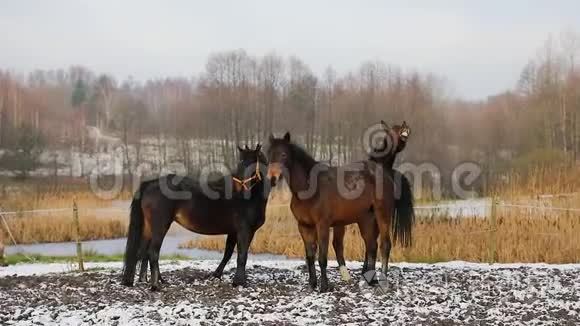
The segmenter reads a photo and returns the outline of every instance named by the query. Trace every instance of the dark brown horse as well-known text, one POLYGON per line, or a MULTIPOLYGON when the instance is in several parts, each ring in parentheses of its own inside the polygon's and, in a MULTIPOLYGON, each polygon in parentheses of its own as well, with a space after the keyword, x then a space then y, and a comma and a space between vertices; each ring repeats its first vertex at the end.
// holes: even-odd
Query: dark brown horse
MULTIPOLYGON (((276 179, 282 177, 286 178, 292 194, 291 209, 298 223, 298 227, 304 243, 309 276, 309 284, 315 289, 317 282, 314 261, 317 249, 319 265, 321 270, 320 285, 320 292, 328 291, 327 261, 330 227, 342 226, 358 222, 363 238, 368 247, 375 243, 374 254, 367 255, 365 264, 368 269, 374 269, 376 256, 376 225, 380 234, 381 254, 383 270, 386 270, 390 253, 390 232, 394 225, 407 226, 408 223, 393 223, 394 199, 392 178, 384 175, 380 164, 372 161, 359 162, 348 166, 336 167, 329 167, 317 161, 299 146, 291 142, 290 134, 286 133, 282 139, 270 136, 268 177, 276 179), (369 219, 367 213, 373 209, 375 219, 369 219)), ((395 227, 395 236, 411 231, 395 227)))
POLYGON ((396 125, 391 127, 381 119, 381 125, 384 129, 385 135, 382 142, 376 147, 371 149, 371 153, 369 153, 369 159, 381 164, 386 168, 392 171, 394 163, 398 154, 405 149, 406 146, 411 133, 411 130, 405 120, 401 125, 396 125))
POLYGON ((171 175, 142 183, 131 204, 131 216, 125 256, 122 284, 132 287, 137 263, 143 260, 140 278, 146 274, 148 260, 151 268, 151 290, 159 290, 160 275, 158 260, 162 242, 170 226, 174 221, 193 232, 210 235, 227 234, 224 258, 212 275, 219 278, 232 255, 236 245, 238 252, 236 273, 233 280, 234 285, 246 285, 245 269, 249 247, 255 232, 265 221, 265 212, 270 184, 265 182, 261 168, 265 169, 267 162, 259 144, 255 150, 238 148, 240 157, 235 176, 211 182, 171 175))
MULTIPOLYGON (((411 232, 415 217, 414 210, 414 203, 412 189, 409 181, 405 175, 393 169, 393 165, 396 159, 397 154, 404 150, 411 132, 410 128, 405 121, 400 125, 396 125, 391 127, 381 120, 381 125, 384 132, 384 137, 377 147, 371 148, 368 159, 382 165, 385 172, 393 180, 395 187, 395 223, 406 223, 410 225, 393 225, 395 236, 401 234, 400 241, 405 247, 411 244, 411 232), (401 228, 409 232, 396 232, 396 228, 401 228)), ((344 244, 345 226, 335 226, 333 229, 333 244, 342 279, 347 281, 350 277, 346 268, 344 256, 344 244)), ((376 255, 376 240, 379 231, 375 231, 376 235, 374 244, 366 244, 366 249, 365 258, 369 255, 376 255)), ((367 272, 369 268, 367 265, 368 258, 366 258, 363 267, 363 274, 367 272)), ((371 211, 366 218, 375 220, 371 211)))

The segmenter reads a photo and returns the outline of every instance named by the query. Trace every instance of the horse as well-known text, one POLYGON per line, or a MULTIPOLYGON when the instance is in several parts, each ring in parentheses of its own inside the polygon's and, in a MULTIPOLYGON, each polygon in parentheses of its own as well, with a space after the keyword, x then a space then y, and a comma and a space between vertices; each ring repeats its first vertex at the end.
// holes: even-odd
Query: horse
POLYGON ((405 121, 400 125, 389 126, 384 120, 381 120, 381 125, 386 136, 382 140, 380 147, 371 148, 371 153, 369 153, 369 159, 381 164, 392 172, 394 163, 398 154, 405 149, 407 143, 411 133, 411 130, 409 126, 405 121))
POLYGON ((268 184, 261 169, 265 168, 267 161, 258 143, 255 149, 238 147, 239 157, 236 174, 217 181, 207 182, 193 178, 170 175, 142 182, 131 203, 130 222, 123 269, 122 284, 126 286, 133 286, 137 262, 142 260, 140 280, 146 277, 148 260, 151 268, 151 291, 160 290, 159 252, 164 238, 170 226, 174 221, 192 232, 209 235, 227 234, 223 259, 211 276, 220 278, 236 247, 238 252, 236 273, 233 279, 233 286, 245 286, 247 282, 245 269, 249 247, 255 233, 265 222, 265 211, 268 195, 273 182, 268 184))
MULTIPOLYGON (((404 226, 393 225, 394 229, 401 228, 404 230, 398 234, 403 236, 401 240, 405 246, 411 245, 411 232, 415 217, 413 195, 410 183, 407 176, 392 168, 397 155, 405 149, 411 130, 405 120, 402 124, 391 127, 381 119, 381 125, 385 135, 378 147, 372 147, 367 159, 382 165, 383 169, 388 173, 395 184, 395 209, 394 213, 396 217, 395 221, 411 224, 404 226)), ((344 281, 348 281, 350 277, 347 270, 344 257, 344 247, 345 225, 333 227, 333 247, 335 251, 341 277, 344 281)), ((367 259, 365 259, 362 272, 364 275, 368 270, 367 259)), ((365 256, 372 254, 376 254, 376 251, 369 251, 368 245, 365 256)), ((373 218, 372 209, 371 211, 368 218, 373 218)), ((374 231, 376 235, 375 242, 378 235, 378 231, 374 231)), ((376 242, 371 248, 376 246, 376 242)))
POLYGON ((330 227, 341 226, 358 223, 368 251, 375 252, 367 255, 365 262, 366 268, 374 270, 376 255, 376 225, 380 235, 382 267, 386 272, 391 247, 390 230, 396 225, 394 237, 410 233, 409 223, 393 222, 394 198, 392 179, 384 176, 381 165, 369 160, 357 163, 349 166, 331 167, 318 162, 300 146, 292 142, 288 132, 281 138, 276 138, 271 134, 269 140, 267 178, 274 181, 280 178, 286 178, 292 194, 290 206, 293 214, 298 223, 298 228, 304 243, 306 260, 309 274, 309 284, 313 290, 318 285, 314 263, 315 256, 318 248, 318 261, 321 272, 319 292, 328 292, 327 262, 330 227), (368 217, 367 213, 373 209, 374 219, 368 217))

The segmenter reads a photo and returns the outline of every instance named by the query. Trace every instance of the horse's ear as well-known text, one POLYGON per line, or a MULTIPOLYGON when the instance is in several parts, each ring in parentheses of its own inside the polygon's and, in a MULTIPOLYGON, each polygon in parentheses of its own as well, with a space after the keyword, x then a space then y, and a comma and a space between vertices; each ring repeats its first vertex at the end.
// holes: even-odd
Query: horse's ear
POLYGON ((403 127, 406 128, 409 134, 411 133, 411 129, 410 126, 405 122, 407 121, 403 121, 403 127))
POLYGON ((262 147, 262 145, 258 143, 256 146, 255 152, 256 151, 260 151, 262 147))
POLYGON ((237 148, 239 152, 244 152, 244 150, 238 145, 237 144, 237 148))
POLYGON ((249 150, 247 143, 245 146, 245 150, 249 150))
POLYGON ((271 144, 274 140, 275 139, 273 134, 271 133, 269 136, 269 141, 271 144))
POLYGON ((383 120, 381 120, 381 123, 386 130, 390 130, 391 129, 389 125, 383 120))
POLYGON ((288 132, 286 132, 283 138, 286 142, 290 142, 291 138, 290 133, 288 132))

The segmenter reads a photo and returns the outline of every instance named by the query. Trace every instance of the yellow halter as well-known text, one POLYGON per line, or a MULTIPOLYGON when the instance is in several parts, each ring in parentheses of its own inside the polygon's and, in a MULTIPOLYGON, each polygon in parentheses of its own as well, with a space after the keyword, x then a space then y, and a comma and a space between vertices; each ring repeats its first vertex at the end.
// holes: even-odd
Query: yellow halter
POLYGON ((258 158, 254 175, 250 177, 243 180, 240 179, 236 177, 232 177, 234 181, 240 185, 244 190, 249 190, 258 183, 254 183, 249 186, 248 187, 248 183, 253 182, 251 181, 258 179, 256 180, 261 181, 260 170, 259 166, 260 162, 258 158))

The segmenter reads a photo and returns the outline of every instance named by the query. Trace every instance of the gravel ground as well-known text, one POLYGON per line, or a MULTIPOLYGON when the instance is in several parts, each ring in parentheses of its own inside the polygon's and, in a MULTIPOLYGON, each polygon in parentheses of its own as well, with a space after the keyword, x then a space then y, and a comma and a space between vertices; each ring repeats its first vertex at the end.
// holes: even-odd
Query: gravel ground
POLYGON ((580 265, 495 265, 471 264, 459 262, 433 265, 421 264, 394 264, 390 269, 386 280, 381 278, 378 285, 370 287, 359 276, 360 263, 348 263, 353 280, 341 282, 337 268, 330 268, 331 292, 322 295, 306 287, 307 274, 301 261, 269 261, 250 263, 248 267, 249 286, 245 288, 231 286, 234 269, 230 264, 222 280, 207 279, 208 272, 218 264, 214 261, 193 261, 189 262, 163 262, 162 275, 169 283, 158 293, 151 293, 146 284, 138 284, 131 289, 119 285, 120 267, 119 263, 91 264, 94 270, 84 273, 66 272, 67 266, 58 264, 14 266, 0 269, 0 325, 207 325, 254 324, 258 325, 363 324, 413 324, 435 325, 476 324, 511 325, 515 324, 538 325, 576 325, 580 323, 580 265))

